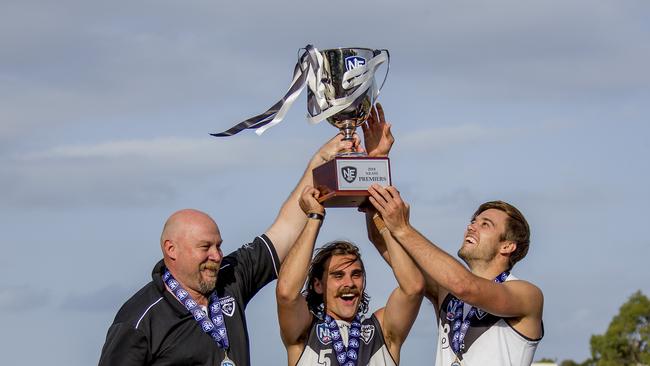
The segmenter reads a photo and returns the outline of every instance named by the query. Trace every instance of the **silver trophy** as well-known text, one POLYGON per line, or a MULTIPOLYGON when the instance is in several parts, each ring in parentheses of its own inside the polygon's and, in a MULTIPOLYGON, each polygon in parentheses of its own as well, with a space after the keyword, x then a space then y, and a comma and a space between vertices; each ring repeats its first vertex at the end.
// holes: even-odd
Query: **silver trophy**
MULTIPOLYGON (((311 87, 308 92, 308 100, 318 100, 328 108, 333 108, 326 118, 328 122, 340 130, 346 140, 351 140, 356 128, 367 120, 374 104, 385 81, 388 74, 388 65, 381 87, 377 88, 374 78, 375 69, 385 60, 389 60, 388 50, 376 50, 365 48, 337 48, 318 51, 322 57, 322 76, 320 80, 323 87, 322 95, 316 95, 318 90, 314 91, 311 87)), ((308 109, 311 116, 318 116, 320 110, 308 109)), ((314 107, 314 103, 309 103, 308 108, 314 107)))
POLYGON ((266 111, 237 124, 228 130, 211 135, 222 137, 234 135, 245 129, 255 129, 260 136, 265 130, 281 122, 290 107, 297 98, 304 87, 308 86, 308 121, 314 125, 325 119, 343 132, 346 139, 351 139, 355 129, 368 118, 371 109, 381 89, 377 87, 374 75, 379 66, 387 62, 386 74, 382 83, 382 88, 388 74, 390 56, 386 49, 375 50, 366 48, 339 48, 320 51, 310 44, 304 48, 294 69, 293 81, 285 95, 266 111))
MULTIPOLYGON (((367 120, 388 74, 390 56, 386 49, 375 50, 366 48, 339 48, 320 51, 308 44, 304 49, 294 69, 293 80, 286 94, 265 112, 241 122, 227 130, 213 135, 221 137, 234 135, 245 129, 255 129, 260 136, 265 130, 281 122, 291 105, 297 98, 304 87, 308 86, 307 107, 308 113, 307 118, 310 123, 315 124, 325 119, 343 133, 344 139, 352 140, 356 128, 367 120), (386 72, 381 87, 377 87, 374 76, 376 71, 383 63, 387 63, 386 72)), ((369 157, 350 151, 341 154, 313 170, 313 184, 321 193, 319 201, 327 207, 357 207, 368 203, 368 187, 372 184, 391 185, 389 158, 385 157, 369 157)))

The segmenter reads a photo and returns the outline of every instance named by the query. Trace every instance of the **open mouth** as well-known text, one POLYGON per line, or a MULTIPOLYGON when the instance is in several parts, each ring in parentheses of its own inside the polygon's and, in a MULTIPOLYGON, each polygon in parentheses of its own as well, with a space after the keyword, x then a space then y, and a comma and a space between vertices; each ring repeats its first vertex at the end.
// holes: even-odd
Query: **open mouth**
POLYGON ((355 300, 358 296, 358 294, 354 293, 343 293, 345 294, 340 294, 339 297, 343 302, 346 305, 353 305, 355 301, 355 300))
POLYGON ((477 238, 471 235, 467 235, 465 238, 465 243, 473 244, 477 244, 477 238))

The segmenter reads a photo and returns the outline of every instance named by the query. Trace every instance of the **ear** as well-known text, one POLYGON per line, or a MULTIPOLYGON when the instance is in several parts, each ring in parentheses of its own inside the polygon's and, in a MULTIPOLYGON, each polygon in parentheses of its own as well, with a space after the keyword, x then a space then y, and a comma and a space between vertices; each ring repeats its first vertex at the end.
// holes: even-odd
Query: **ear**
POLYGON ((505 240, 507 241, 503 241, 501 246, 500 253, 506 255, 504 254, 510 255, 516 250, 517 246, 516 242, 509 240, 505 240))
POLYGON ((173 260, 176 260, 178 255, 178 246, 174 241, 168 239, 164 241, 163 246, 163 250, 166 257, 168 257, 173 260))
POLYGON ((313 285, 314 291, 318 294, 322 295, 323 293, 323 287, 324 287, 322 283, 319 279, 314 279, 313 285))

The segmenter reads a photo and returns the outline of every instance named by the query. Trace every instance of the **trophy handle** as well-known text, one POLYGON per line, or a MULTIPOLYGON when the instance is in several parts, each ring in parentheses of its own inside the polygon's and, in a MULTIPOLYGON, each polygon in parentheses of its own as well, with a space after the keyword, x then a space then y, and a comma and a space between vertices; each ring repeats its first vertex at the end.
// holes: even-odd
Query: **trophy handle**
POLYGON ((385 75, 380 87, 377 93, 377 97, 378 97, 385 83, 386 82, 390 67, 390 54, 388 49, 380 49, 374 51, 375 55, 382 54, 380 53, 385 52, 387 56, 387 67, 385 75))

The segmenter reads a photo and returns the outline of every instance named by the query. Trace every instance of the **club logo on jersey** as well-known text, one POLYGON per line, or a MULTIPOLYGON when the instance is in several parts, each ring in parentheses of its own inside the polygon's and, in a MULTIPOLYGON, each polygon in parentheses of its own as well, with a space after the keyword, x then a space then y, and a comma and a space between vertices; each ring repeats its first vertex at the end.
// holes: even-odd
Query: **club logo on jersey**
POLYGON ((345 61, 346 71, 349 71, 353 69, 358 67, 363 66, 366 64, 366 60, 362 57, 358 56, 350 56, 345 58, 345 61))
POLYGON ((317 325, 316 329, 317 337, 322 344, 324 345, 328 345, 332 342, 332 338, 328 327, 325 323, 321 323, 317 325))
POLYGON ((375 331, 375 329, 374 325, 370 324, 365 324, 367 325, 362 325, 361 330, 361 334, 360 336, 362 340, 363 340, 365 344, 369 344, 372 339, 373 339, 375 331))
POLYGON ((235 300, 232 296, 229 296, 219 299, 219 302, 221 306, 223 314, 224 314, 229 317, 232 317, 235 311, 236 305, 235 300))
POLYGON ((344 179, 349 183, 351 183, 356 179, 357 175, 357 171, 356 167, 350 166, 346 166, 341 168, 341 173, 344 179))

